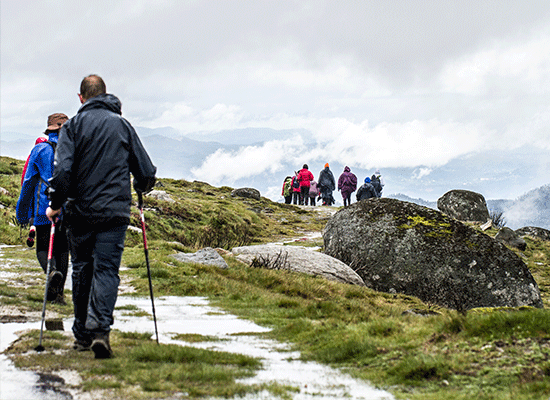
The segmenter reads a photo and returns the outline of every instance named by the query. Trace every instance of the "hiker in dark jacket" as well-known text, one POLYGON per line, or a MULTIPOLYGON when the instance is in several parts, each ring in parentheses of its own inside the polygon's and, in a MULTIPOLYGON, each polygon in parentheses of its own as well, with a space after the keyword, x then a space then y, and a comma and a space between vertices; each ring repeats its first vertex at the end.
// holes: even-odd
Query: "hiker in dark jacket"
POLYGON ((298 173, 295 172, 295 174, 292 178, 291 182, 292 200, 292 204, 297 205, 300 203, 300 197, 301 191, 300 182, 298 177, 298 173))
POLYGON ((371 183, 371 179, 368 177, 366 177, 364 183, 357 191, 356 195, 357 201, 365 200, 371 198, 375 198, 379 197, 374 187, 371 183))
POLYGON ((130 208, 132 199, 130 173, 134 179, 133 184, 136 191, 147 192, 154 186, 156 170, 135 131, 128 121, 122 117, 120 100, 112 94, 107 94, 105 84, 98 75, 90 75, 82 80, 79 97, 82 105, 75 116, 65 123, 60 132, 55 158, 55 167, 51 182, 52 192, 50 196, 51 204, 47 211, 48 218, 53 218, 58 214, 62 205, 69 199, 65 217, 67 223, 73 270, 72 274, 74 313, 75 317, 72 329, 76 340, 74 348, 78 350, 93 350, 96 358, 111 358, 112 354, 109 338, 120 279, 119 270, 124 245, 125 235, 130 219, 130 208))
POLYGON ((349 206, 351 203, 351 194, 356 190, 357 186, 357 178, 355 174, 351 173, 350 168, 346 166, 343 173, 340 176, 338 180, 338 190, 341 191, 342 196, 344 204, 344 206, 349 206))
MULTIPOLYGON (((45 133, 49 138, 41 141, 37 140, 27 160, 20 196, 16 206, 16 217, 19 223, 24 225, 29 223, 35 227, 36 242, 36 254, 40 265, 45 273, 47 273, 51 222, 46 215, 49 200, 46 194, 47 182, 52 176, 54 168, 54 155, 60 129, 68 118, 65 114, 57 113, 49 116, 45 133)), ((60 304, 65 304, 64 295, 64 288, 68 268, 69 252, 65 229, 62 223, 56 223, 52 256, 52 267, 48 278, 49 282, 48 291, 46 295, 47 300, 60 304)))
POLYGON ((335 180, 328 163, 326 163, 324 169, 320 172, 318 182, 320 189, 322 201, 322 205, 331 205, 334 203, 334 199, 332 193, 335 189, 335 180))
POLYGON ((371 177, 371 183, 374 187, 377 193, 377 197, 381 197, 382 191, 385 184, 379 170, 377 169, 373 175, 371 177))

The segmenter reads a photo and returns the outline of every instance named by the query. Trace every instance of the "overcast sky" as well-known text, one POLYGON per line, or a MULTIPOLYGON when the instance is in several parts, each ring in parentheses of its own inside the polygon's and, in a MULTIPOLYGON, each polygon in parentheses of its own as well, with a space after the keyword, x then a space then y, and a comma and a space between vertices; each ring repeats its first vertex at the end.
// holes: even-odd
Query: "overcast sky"
MULTIPOLYGON (((122 99, 124 116, 134 125, 152 128, 170 126, 184 133, 254 127, 281 129, 308 129, 318 141, 318 145, 295 154, 297 166, 309 159, 320 158, 365 168, 422 166, 422 175, 458 156, 474 151, 512 149, 529 143, 550 150, 550 1, 444 1, 385 0, 341 1, 275 1, 93 0, 78 2, 67 0, 32 1, 24 0, 1 0, 1 135, 13 132, 32 134, 45 130, 47 115, 58 111, 73 116, 79 108, 77 95, 81 78, 95 72, 105 79, 108 91, 122 99)), ((279 161, 288 157, 288 142, 274 140, 262 147, 248 148, 235 153, 218 152, 195 171, 197 177, 215 184, 231 178, 246 176, 251 169, 276 171, 279 161)))

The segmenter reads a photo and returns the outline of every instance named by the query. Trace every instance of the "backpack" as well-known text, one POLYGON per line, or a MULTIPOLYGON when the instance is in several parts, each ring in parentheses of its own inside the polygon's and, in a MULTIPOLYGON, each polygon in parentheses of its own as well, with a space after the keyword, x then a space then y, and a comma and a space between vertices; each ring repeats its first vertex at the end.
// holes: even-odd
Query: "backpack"
MULTIPOLYGON (((39 136, 35 142, 35 146, 41 143, 46 143, 50 145, 55 153, 56 147, 56 143, 52 142, 48 140, 39 140, 41 139, 39 136)), ((21 179, 21 185, 23 185, 24 179, 28 165, 30 157, 30 153, 23 168, 21 179)))
POLYGON ((290 196, 291 194, 291 180, 289 179, 290 180, 286 180, 284 183, 283 195, 286 197, 290 196))
POLYGON ((380 195, 382 191, 382 186, 379 178, 374 174, 373 174, 371 178, 371 183, 375 189, 378 195, 380 195))
POLYGON ((300 181, 299 181, 297 176, 295 176, 293 182, 292 186, 294 187, 292 188, 300 188, 300 181))

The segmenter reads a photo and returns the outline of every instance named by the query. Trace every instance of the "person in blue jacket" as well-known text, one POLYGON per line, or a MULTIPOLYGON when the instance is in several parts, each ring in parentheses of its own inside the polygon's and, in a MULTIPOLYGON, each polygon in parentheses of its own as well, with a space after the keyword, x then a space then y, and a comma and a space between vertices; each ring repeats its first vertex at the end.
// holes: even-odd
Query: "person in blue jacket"
MULTIPOLYGON (((46 133, 48 141, 36 144, 29 155, 28 163, 23 180, 21 192, 16 207, 16 217, 19 223, 23 225, 27 224, 34 225, 36 229, 36 252, 39 263, 45 273, 47 272, 51 222, 46 215, 46 210, 49 204, 49 200, 46 194, 47 182, 52 176, 54 168, 54 155, 59 133, 61 127, 68 118, 65 114, 58 113, 48 116, 46 133)), ((66 304, 64 300, 64 288, 68 267, 69 253, 65 229, 60 220, 56 225, 52 258, 52 270, 49 277, 50 282, 47 294, 47 300, 61 304, 66 304)))

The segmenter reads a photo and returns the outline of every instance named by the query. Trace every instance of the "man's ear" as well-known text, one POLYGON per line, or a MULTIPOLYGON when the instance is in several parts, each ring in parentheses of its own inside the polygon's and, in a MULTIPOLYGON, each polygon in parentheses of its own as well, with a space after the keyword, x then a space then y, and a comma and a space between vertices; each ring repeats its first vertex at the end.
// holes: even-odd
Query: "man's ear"
POLYGON ((84 105, 85 101, 81 94, 78 94, 79 99, 82 105, 83 103, 84 105))

